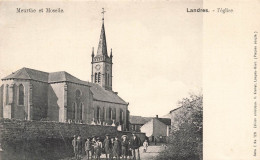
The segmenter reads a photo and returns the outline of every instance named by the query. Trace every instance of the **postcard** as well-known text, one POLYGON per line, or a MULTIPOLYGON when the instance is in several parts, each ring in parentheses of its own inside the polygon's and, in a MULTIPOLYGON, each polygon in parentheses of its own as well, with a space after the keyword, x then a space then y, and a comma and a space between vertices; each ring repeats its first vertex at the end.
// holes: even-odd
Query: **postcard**
POLYGON ((68 160, 91 159, 194 160, 260 160, 259 99, 259 62, 260 2, 256 0, 250 1, 223 1, 219 2, 198 0, 140 1, 60 1, 0 1, 0 8, 0 160, 32 160, 39 159, 68 160))

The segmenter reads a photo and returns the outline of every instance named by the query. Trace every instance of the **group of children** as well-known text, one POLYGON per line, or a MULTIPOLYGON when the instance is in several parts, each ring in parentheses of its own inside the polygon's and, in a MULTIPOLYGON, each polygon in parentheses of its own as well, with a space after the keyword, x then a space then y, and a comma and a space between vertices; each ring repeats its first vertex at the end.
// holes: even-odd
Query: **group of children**
MULTIPOLYGON (((141 145, 141 139, 134 134, 132 135, 134 136, 129 139, 126 135, 123 135, 119 140, 119 136, 111 137, 110 139, 109 135, 106 135, 104 140, 102 143, 100 137, 88 137, 84 143, 80 135, 78 136, 74 136, 74 139, 72 140, 72 144, 74 151, 74 152, 76 159, 80 159, 83 154, 83 150, 85 151, 87 159, 95 159, 100 160, 101 153, 105 153, 106 159, 114 159, 118 160, 121 156, 124 160, 128 157, 135 160, 137 156, 139 160, 140 159, 139 148, 141 145)), ((148 145, 148 143, 146 139, 143 143, 144 148, 144 152, 146 152, 148 145)))

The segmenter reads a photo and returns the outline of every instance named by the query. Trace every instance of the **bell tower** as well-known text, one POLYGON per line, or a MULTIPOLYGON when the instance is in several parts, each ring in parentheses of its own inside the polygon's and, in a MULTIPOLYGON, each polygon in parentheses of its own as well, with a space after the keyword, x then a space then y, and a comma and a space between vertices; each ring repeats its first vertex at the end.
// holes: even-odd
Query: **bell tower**
POLYGON ((112 60, 113 56, 112 54, 112 50, 111 48, 110 56, 108 56, 107 51, 106 37, 105 33, 104 20, 104 12, 105 14, 104 8, 102 8, 103 10, 101 13, 103 14, 102 21, 101 33, 100 35, 98 47, 96 55, 94 53, 94 46, 92 49, 92 60, 91 65, 92 63, 92 69, 91 82, 99 84, 99 85, 107 90, 112 90, 112 60))

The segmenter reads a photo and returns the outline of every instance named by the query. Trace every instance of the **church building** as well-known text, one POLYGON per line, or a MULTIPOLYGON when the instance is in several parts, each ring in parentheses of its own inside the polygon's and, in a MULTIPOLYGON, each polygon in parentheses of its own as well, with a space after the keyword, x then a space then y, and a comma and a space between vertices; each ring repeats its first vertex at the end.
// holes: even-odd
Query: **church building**
POLYGON ((102 125, 114 125, 121 126, 121 130, 129 130, 129 118, 128 103, 118 96, 118 93, 113 91, 112 84, 113 73, 112 68, 113 61, 112 48, 109 56, 108 57, 104 21, 104 17, 103 17, 100 37, 97 51, 95 55, 93 48, 91 56, 92 60, 91 65, 92 69, 91 78, 91 82, 83 81, 64 71, 60 72, 54 72, 50 73, 28 68, 22 68, 3 78, 0 90, 0 119, 3 118, 27 120, 45 120, 63 122, 71 122, 102 125))

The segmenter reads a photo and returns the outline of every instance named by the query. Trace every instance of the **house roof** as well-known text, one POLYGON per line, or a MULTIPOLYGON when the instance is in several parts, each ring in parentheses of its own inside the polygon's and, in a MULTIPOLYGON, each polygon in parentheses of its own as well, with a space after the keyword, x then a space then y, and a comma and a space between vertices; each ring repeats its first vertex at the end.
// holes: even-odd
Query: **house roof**
POLYGON ((89 83, 91 87, 92 88, 90 88, 93 94, 94 101, 95 100, 108 102, 122 104, 126 105, 129 103, 127 103, 120 97, 114 92, 112 91, 106 90, 99 85, 94 83, 89 83))
POLYGON ((174 109, 169 112, 170 113, 174 112, 178 110, 184 106, 180 106, 180 107, 174 109))
POLYGON ((135 116, 131 116, 130 114, 129 120, 131 124, 138 124, 142 125, 146 123, 152 119, 154 117, 147 117, 135 116))
POLYGON ((171 125, 171 119, 169 118, 156 118, 154 119, 158 119, 158 120, 166 125, 171 125))

